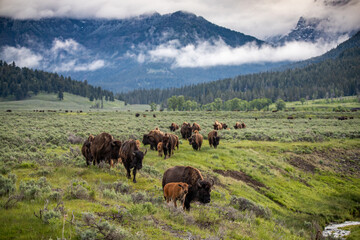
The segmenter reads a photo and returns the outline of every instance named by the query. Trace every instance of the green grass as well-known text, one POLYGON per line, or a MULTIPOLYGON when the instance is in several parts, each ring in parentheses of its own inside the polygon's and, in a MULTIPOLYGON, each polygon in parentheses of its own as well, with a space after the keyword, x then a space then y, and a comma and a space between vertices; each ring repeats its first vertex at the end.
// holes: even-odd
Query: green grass
MULTIPOLYGON (((316 231, 316 223, 322 227, 333 221, 355 220, 360 218, 360 144, 359 113, 346 113, 355 119, 340 121, 335 118, 343 113, 321 112, 290 112, 297 117, 291 121, 286 119, 288 112, 156 112, 157 117, 153 118, 151 112, 136 119, 133 112, 89 112, 85 114, 17 111, 10 113, 0 112, 0 170, 4 178, 14 173, 17 177, 15 194, 19 194, 20 181, 38 180, 43 175, 51 186, 51 192, 32 199, 22 200, 10 209, 0 208, 0 230, 2 239, 61 238, 64 218, 53 218, 48 224, 33 215, 44 208, 45 198, 50 200, 49 209, 56 207, 56 200, 50 197, 56 192, 61 193, 68 221, 74 216, 75 225, 65 222, 65 238, 79 239, 85 231, 83 214, 91 212, 99 220, 106 221, 131 239, 169 239, 188 238, 253 239, 311 239, 316 231), (90 133, 97 134, 105 131, 122 140, 133 138, 141 139, 143 134, 156 127, 166 132, 172 121, 180 124, 185 121, 200 123, 205 140, 201 151, 194 151, 186 140, 181 140, 180 148, 171 158, 164 160, 154 151, 148 151, 143 163, 143 169, 138 172, 136 185, 126 178, 126 172, 122 164, 112 169, 93 166, 87 167, 80 152, 81 144, 70 144, 67 139, 70 133, 85 139, 90 133), (206 178, 213 178, 216 182, 211 194, 212 203, 205 205, 193 203, 190 212, 176 211, 164 203, 161 186, 162 175, 166 169, 176 165, 188 165, 198 168, 206 178), (219 131, 222 138, 217 149, 210 148, 206 138, 215 120, 233 125, 236 121, 243 120, 248 127, 240 130, 231 129, 219 131), (233 196, 247 199, 271 212, 269 217, 257 217, 252 211, 241 211, 230 202, 233 196), (245 174, 248 180, 242 180, 221 174, 221 170, 245 174), (76 195, 72 189, 82 181, 87 195, 76 195), (313 120, 307 120, 309 115, 313 116, 313 120)), ((0 198, 1 206, 9 199, 6 194, 0 198)), ((353 234, 356 238, 358 232, 356 228, 353 234)))
POLYGON ((57 97, 57 94, 53 94, 39 93, 39 94, 31 97, 25 100, 15 101, 5 101, 4 99, 0 100, 0 111, 4 111, 8 109, 15 110, 15 111, 22 110, 56 110, 63 109, 61 110, 84 111, 115 111, 115 110, 122 111, 130 110, 137 111, 141 111, 150 110, 150 105, 127 105, 125 106, 123 101, 115 100, 114 102, 108 101, 103 101, 103 109, 91 108, 97 103, 101 104, 99 100, 95 100, 92 102, 87 98, 67 93, 64 93, 64 100, 60 101, 57 97))

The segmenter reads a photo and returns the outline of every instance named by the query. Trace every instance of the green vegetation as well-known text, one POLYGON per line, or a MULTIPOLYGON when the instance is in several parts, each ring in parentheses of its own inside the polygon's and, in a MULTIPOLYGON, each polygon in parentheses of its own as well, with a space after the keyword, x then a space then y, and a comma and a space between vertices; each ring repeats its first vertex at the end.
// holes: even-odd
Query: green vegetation
MULTIPOLYGON (((360 114, 356 112, 311 111, 275 112, 198 112, 156 112, 156 118, 145 112, 136 118, 134 112, 95 111, 78 114, 59 112, 18 111, 11 112, 0 111, 0 157, 1 187, 0 205, 1 237, 7 239, 51 238, 82 239, 176 239, 180 238, 245 239, 314 239, 317 231, 330 222, 360 219, 360 214, 360 140, 360 114), (87 167, 84 159, 80 152, 81 144, 72 144, 67 140, 70 134, 84 139, 90 134, 108 132, 121 141, 130 138, 141 139, 143 134, 156 127, 166 132, 172 122, 198 122, 202 128, 200 132, 206 138, 215 120, 227 123, 231 129, 219 131, 221 140, 217 149, 210 148, 206 139, 200 152, 195 152, 186 140, 181 140, 180 148, 171 158, 164 160, 154 151, 148 151, 143 163, 143 169, 138 172, 136 185, 126 178, 126 171, 122 165, 112 168, 105 164, 87 167), (199 169, 206 178, 212 178, 215 182, 211 195, 212 201, 206 205, 193 204, 190 213, 166 205, 163 199, 161 185, 162 174, 168 168, 176 165, 190 165, 199 169), (246 129, 236 130, 231 126, 240 119, 246 123, 246 129), (337 117, 345 115, 354 119, 339 121, 337 117), (286 119, 290 114, 294 120, 286 119)), ((358 231, 355 227, 351 240, 356 238, 358 231)), ((64 103, 68 95, 64 93, 64 103)))
POLYGON ((114 101, 114 96, 112 92, 106 90, 102 90, 101 87, 96 87, 89 85, 86 80, 83 82, 72 80, 71 77, 65 77, 56 73, 51 73, 38 70, 32 70, 25 67, 21 68, 16 66, 15 63, 9 64, 0 60, 0 97, 16 100, 23 100, 30 96, 36 95, 40 92, 57 93, 60 100, 63 100, 63 92, 67 92, 72 94, 89 98, 91 101, 104 98, 107 101, 114 101))

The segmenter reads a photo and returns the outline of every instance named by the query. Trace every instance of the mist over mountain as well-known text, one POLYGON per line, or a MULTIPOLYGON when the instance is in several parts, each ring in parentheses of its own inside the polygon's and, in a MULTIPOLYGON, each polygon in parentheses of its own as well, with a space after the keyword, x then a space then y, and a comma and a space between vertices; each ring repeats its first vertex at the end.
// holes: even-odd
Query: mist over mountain
POLYGON ((10 62, 15 61, 17 65, 40 69, 65 75, 81 81, 86 79, 90 83, 118 93, 140 88, 162 88, 177 87, 211 81, 244 74, 266 71, 290 62, 302 60, 319 55, 336 46, 336 43, 318 44, 312 42, 298 41, 299 38, 288 36, 289 41, 281 40, 283 45, 270 44, 251 36, 218 26, 201 17, 187 12, 180 11, 169 14, 161 15, 156 13, 125 19, 86 19, 48 18, 36 20, 18 20, 7 18, 0 18, 0 53, 3 60, 10 62))

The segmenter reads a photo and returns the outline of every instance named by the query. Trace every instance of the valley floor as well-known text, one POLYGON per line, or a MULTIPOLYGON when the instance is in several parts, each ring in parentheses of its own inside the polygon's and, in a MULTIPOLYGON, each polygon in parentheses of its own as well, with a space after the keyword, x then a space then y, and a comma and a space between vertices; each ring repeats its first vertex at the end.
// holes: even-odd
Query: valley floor
MULTIPOLYGON (((314 239, 327 223, 360 219, 360 113, 304 112, 164 112, 143 113, 137 119, 134 112, 93 112, 79 113, 18 111, 9 113, 0 112, 0 169, 1 173, 0 198, 0 230, 2 239, 47 239, 51 238, 82 239, 242 239, 314 239), (199 123, 202 128, 200 132, 205 138, 201 151, 194 151, 186 140, 181 140, 180 148, 171 158, 164 160, 154 151, 148 151, 135 184, 126 178, 126 172, 122 165, 112 168, 105 164, 87 167, 81 152, 82 140, 73 144, 68 141, 70 135, 84 139, 90 134, 109 133, 121 140, 132 138, 142 140, 142 135, 157 127, 166 132, 172 121, 180 125, 183 121, 199 123), (161 184, 162 175, 166 169, 177 165, 188 165, 199 169, 205 178, 213 179, 215 183, 211 193, 211 203, 206 205, 193 203, 189 213, 166 205, 163 199, 161 184), (206 138, 215 120, 228 123, 231 129, 219 131, 221 138, 218 149, 210 148, 206 138), (238 121, 245 121, 247 128, 238 130, 231 127, 238 121), (336 118, 346 114, 348 120, 341 121, 336 118), (288 115, 295 116, 292 120, 287 119, 288 115)), ((356 239, 359 235, 359 227, 355 227, 349 239, 356 239)))

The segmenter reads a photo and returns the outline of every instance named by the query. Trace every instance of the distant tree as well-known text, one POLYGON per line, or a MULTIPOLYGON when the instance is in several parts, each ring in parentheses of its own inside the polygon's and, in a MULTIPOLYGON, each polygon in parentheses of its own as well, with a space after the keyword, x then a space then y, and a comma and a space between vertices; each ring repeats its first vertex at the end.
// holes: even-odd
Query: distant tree
POLYGON ((276 102, 276 106, 277 110, 284 110, 286 106, 286 104, 282 99, 278 99, 276 102))
POLYGON ((60 90, 58 93, 58 98, 60 101, 64 100, 64 95, 62 91, 60 90))
POLYGON ((149 104, 152 111, 156 111, 157 109, 157 104, 156 103, 152 103, 150 104, 149 104))
POLYGON ((91 102, 94 101, 94 96, 92 95, 90 95, 89 99, 91 102))
POLYGON ((301 101, 302 105, 305 103, 305 98, 300 98, 300 103, 301 101))
POLYGON ((222 104, 223 106, 222 99, 220 98, 216 98, 213 103, 214 103, 214 110, 219 111, 222 109, 222 104))

